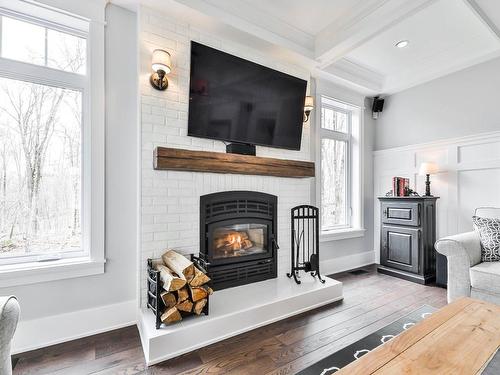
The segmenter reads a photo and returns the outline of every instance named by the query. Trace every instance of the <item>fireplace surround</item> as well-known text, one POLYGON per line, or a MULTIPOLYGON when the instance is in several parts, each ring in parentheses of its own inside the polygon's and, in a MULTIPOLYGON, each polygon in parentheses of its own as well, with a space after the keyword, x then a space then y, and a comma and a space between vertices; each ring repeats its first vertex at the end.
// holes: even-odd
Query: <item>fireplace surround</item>
POLYGON ((214 290, 218 290, 273 278, 277 276, 277 215, 277 197, 266 193, 247 191, 227 191, 200 196, 200 255, 194 259, 205 269, 212 280, 212 286, 214 290))

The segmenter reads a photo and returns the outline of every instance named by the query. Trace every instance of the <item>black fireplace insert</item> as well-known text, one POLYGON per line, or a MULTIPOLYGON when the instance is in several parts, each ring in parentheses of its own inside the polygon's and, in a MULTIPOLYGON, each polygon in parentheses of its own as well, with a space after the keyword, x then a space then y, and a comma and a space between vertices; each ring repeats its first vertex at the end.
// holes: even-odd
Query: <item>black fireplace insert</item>
POLYGON ((201 266, 207 270, 212 282, 212 287, 216 290, 277 277, 277 261, 276 252, 278 248, 277 243, 277 197, 269 194, 249 191, 231 191, 205 195, 200 197, 200 255, 197 259, 201 266))

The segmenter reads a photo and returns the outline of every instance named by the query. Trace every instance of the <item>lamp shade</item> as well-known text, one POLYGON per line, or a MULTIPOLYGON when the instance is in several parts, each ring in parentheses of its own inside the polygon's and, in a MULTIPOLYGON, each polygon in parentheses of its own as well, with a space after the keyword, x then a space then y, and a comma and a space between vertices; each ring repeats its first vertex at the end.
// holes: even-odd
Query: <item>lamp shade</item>
POLYGON ((304 109, 306 111, 312 111, 312 110, 314 107, 314 98, 311 96, 306 96, 305 100, 304 109))
POLYGON ((438 172, 438 167, 436 163, 432 162, 424 162, 420 164, 419 174, 421 175, 434 174, 438 172))
POLYGON ((171 71, 171 57, 169 53, 164 50, 160 49, 156 49, 153 51, 152 60, 152 68, 154 72, 157 72, 161 70, 167 74, 171 71))

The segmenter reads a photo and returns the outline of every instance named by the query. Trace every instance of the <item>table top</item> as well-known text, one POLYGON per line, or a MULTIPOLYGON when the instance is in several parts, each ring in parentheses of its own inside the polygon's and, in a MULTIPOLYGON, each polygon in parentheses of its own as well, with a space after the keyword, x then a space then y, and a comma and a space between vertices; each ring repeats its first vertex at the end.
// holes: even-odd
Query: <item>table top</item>
POLYGON ((335 374, 363 375, 372 374, 441 374, 476 374, 481 373, 500 346, 500 306, 482 301, 469 298, 462 298, 444 307, 416 325, 343 368, 335 374))

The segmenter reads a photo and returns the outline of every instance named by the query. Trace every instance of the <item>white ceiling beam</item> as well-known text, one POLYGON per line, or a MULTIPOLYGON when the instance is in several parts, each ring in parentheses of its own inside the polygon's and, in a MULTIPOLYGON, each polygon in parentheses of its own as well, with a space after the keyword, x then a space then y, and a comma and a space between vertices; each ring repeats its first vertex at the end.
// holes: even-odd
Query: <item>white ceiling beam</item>
POLYGON ((493 21, 489 18, 481 7, 477 4, 475 0, 463 0, 464 2, 469 8, 474 15, 483 23, 498 40, 500 40, 500 31, 493 21))
POLYGON ((271 21, 266 19, 262 14, 257 14, 253 7, 249 7, 246 3, 234 0, 234 4, 229 3, 230 10, 216 5, 218 3, 202 0, 174 0, 181 4, 197 10, 208 16, 242 31, 255 36, 278 46, 283 47, 300 54, 307 58, 314 59, 314 38, 296 29, 291 30, 290 26, 275 19, 271 21), (255 17, 260 18, 260 22, 255 22, 255 17), (261 25, 265 22, 265 27, 261 25), (290 38, 291 34, 295 38, 290 38), (280 34, 288 35, 286 37, 280 34))
POLYGON ((340 78, 351 82, 357 85, 365 88, 371 91, 379 93, 382 91, 385 80, 385 76, 357 63, 356 63, 345 58, 341 59, 324 69, 325 72, 340 78))
POLYGON ((438 0, 387 0, 354 19, 346 25, 340 27, 336 24, 332 24, 324 29, 317 35, 315 45, 315 57, 321 69, 339 60, 351 51, 359 46, 379 33, 387 29, 428 6, 438 0))

